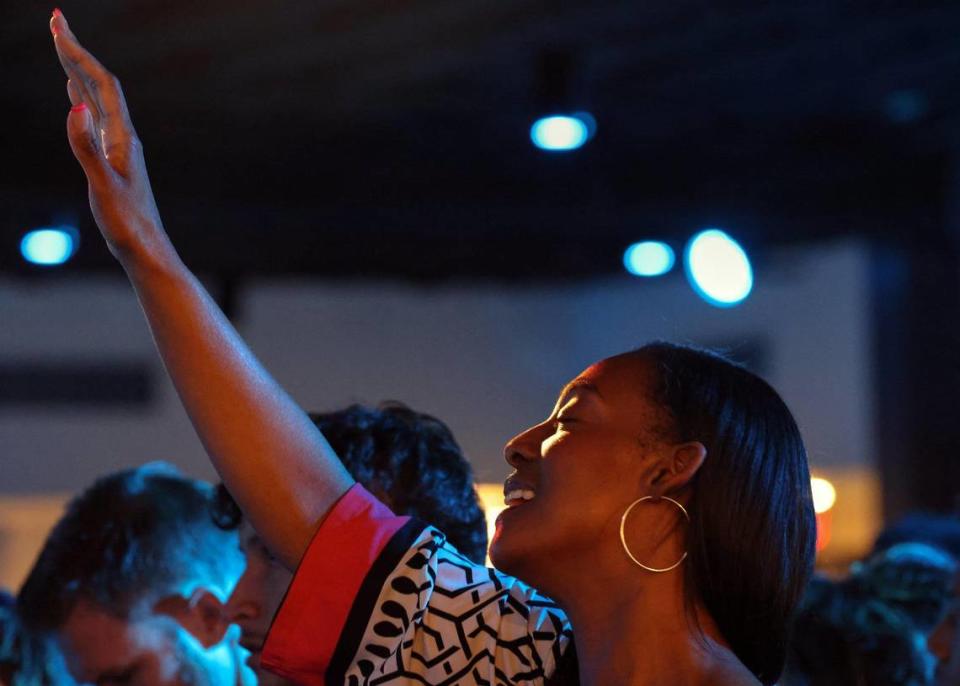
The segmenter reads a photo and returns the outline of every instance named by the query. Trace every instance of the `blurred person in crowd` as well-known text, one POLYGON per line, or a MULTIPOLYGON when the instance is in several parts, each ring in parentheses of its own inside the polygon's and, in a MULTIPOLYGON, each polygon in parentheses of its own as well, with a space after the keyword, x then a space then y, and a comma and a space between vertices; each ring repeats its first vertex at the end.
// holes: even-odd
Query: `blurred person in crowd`
POLYGON ((927 636, 940 622, 949 604, 953 590, 953 581, 957 566, 956 560, 944 550, 926 543, 914 542, 897 543, 873 553, 869 558, 852 566, 851 571, 864 596, 874 599, 905 615, 922 635, 927 636))
MULTIPOLYGON (((487 538, 486 521, 475 490, 471 467, 448 427, 440 420, 397 403, 384 403, 376 408, 354 405, 339 411, 310 415, 312 421, 322 432, 354 478, 398 514, 411 516, 432 524, 445 533, 453 545, 474 563, 482 565, 486 557, 487 538)), ((228 614, 243 630, 242 645, 252 653, 247 664, 256 669, 260 686, 272 686, 291 682, 260 668, 259 660, 269 628, 294 576, 269 552, 221 483, 215 505, 215 522, 227 528, 240 527, 240 542, 247 560, 247 567, 228 603, 228 614)))
POLYGON ((795 622, 785 672, 780 686, 930 686, 933 674, 933 662, 925 648, 922 634, 914 627, 908 616, 867 595, 859 579, 853 577, 839 582, 818 577, 809 584, 795 622))
POLYGON ((906 515, 884 529, 876 538, 871 556, 896 544, 912 542, 925 543, 945 551, 956 559, 960 561, 960 517, 953 515, 946 515, 919 512, 906 515))
POLYGON ((186 478, 168 465, 156 463, 103 476, 73 500, 50 534, 18 596, 18 611, 29 631, 52 640, 61 651, 71 674, 78 682, 109 686, 235 686, 255 683, 254 673, 244 664, 248 653, 238 645, 240 631, 226 619, 225 604, 245 566, 236 532, 223 531, 209 517, 215 490, 210 484, 186 478))
POLYGON ((808 588, 797 620, 785 686, 816 686, 820 684, 934 684, 934 667, 938 666, 938 684, 960 684, 949 673, 949 662, 937 647, 955 591, 957 560, 948 552, 956 523, 948 518, 912 514, 880 533, 872 554, 866 559, 851 566, 851 575, 840 583, 817 578, 808 588))
POLYGON ((941 621, 933 630, 928 639, 928 647, 938 661, 937 670, 937 686, 960 686, 960 571, 954 576, 952 597, 941 621))
POLYGON ((0 686, 72 686, 73 682, 65 668, 62 659, 50 642, 36 637, 27 631, 19 619, 15 605, 15 596, 0 588, 0 686))
POLYGON ((937 660, 937 686, 957 686, 960 682, 960 598, 960 517, 956 516, 915 513, 906 516, 886 529, 879 535, 874 547, 875 553, 905 542, 920 542, 934 547, 951 556, 957 569, 949 586, 950 590, 939 619, 928 635, 927 646, 937 660))

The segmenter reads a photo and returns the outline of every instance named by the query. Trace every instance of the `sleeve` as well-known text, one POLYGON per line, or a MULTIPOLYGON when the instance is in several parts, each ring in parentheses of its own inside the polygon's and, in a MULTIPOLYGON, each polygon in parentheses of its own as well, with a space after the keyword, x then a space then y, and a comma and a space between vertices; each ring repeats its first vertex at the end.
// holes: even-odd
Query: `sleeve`
POLYGON ((396 516, 359 486, 354 486, 327 516, 308 549, 270 631, 262 658, 263 665, 277 674, 307 686, 381 684, 541 684, 552 672, 571 639, 570 624, 556 604, 517 580, 471 562, 447 544, 443 534, 412 519, 396 516))

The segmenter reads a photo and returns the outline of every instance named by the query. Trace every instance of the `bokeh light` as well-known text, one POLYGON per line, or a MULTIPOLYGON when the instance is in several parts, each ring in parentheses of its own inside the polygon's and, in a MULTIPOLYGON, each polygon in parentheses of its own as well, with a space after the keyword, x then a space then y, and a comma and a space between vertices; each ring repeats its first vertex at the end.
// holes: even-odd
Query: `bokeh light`
POLYGON ((44 228, 32 230, 26 233, 21 240, 20 245, 21 254, 26 261, 40 266, 53 266, 60 265, 66 262, 75 254, 78 243, 78 232, 73 227, 64 226, 60 227, 44 228))
POLYGON ((689 242, 685 251, 685 270, 690 284, 699 295, 710 304, 719 307, 731 307, 740 303, 747 298, 753 288, 753 271, 747 254, 737 242, 722 230, 716 229, 707 229, 695 235, 689 242))
POLYGON ((644 241, 633 244, 626 249, 623 259, 626 270, 633 275, 645 277, 655 277, 669 272, 675 264, 675 255, 673 250, 668 244, 658 241, 644 241))
POLYGON ((536 121, 532 126, 530 132, 531 140, 538 148, 549 151, 570 151, 579 148, 585 144, 592 135, 596 125, 592 117, 584 113, 576 113, 572 115, 556 115, 544 117, 536 121))

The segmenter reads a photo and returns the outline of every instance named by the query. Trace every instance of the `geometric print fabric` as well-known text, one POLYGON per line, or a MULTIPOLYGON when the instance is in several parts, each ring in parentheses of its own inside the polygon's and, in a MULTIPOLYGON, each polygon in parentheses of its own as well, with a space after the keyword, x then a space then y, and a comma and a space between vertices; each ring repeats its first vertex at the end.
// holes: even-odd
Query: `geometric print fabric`
POLYGON ((474 564, 447 544, 442 532, 412 520, 395 535, 365 579, 324 680, 327 685, 371 686, 403 684, 509 686, 516 684, 544 684, 571 642, 572 633, 569 621, 555 603, 523 583, 492 569, 474 564))

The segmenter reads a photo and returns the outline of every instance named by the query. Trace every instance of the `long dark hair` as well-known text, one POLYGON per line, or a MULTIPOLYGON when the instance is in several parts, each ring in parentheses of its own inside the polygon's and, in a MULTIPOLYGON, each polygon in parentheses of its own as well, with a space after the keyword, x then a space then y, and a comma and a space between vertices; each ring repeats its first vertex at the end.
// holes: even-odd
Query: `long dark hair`
POLYGON ((792 617, 814 568, 816 527, 806 455, 799 430, 787 406, 770 385, 756 375, 712 352, 657 341, 635 351, 653 370, 653 399, 669 414, 673 440, 702 442, 708 455, 691 484, 692 490, 685 570, 689 601, 702 603, 739 659, 765 684, 775 684, 783 669, 792 617))

